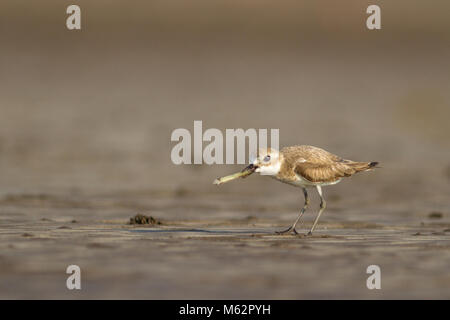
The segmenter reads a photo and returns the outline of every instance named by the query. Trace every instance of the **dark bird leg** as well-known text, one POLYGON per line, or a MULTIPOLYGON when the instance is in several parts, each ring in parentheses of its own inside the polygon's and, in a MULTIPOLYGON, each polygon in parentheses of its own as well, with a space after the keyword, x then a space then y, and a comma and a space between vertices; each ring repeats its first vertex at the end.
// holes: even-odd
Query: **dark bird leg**
POLYGON ((306 188, 302 188, 303 190, 305 200, 304 205, 298 217, 292 226, 284 230, 275 233, 280 234, 282 234, 287 233, 291 231, 295 234, 299 234, 298 233, 295 228, 296 228, 297 223, 298 223, 306 210, 309 204, 309 199, 306 188))
POLYGON ((308 234, 308 235, 312 235, 312 233, 314 230, 319 220, 322 213, 325 209, 326 207, 326 203, 323 197, 322 192, 321 186, 317 185, 316 187, 319 194, 321 200, 319 213, 318 214, 315 220, 311 229, 308 234))

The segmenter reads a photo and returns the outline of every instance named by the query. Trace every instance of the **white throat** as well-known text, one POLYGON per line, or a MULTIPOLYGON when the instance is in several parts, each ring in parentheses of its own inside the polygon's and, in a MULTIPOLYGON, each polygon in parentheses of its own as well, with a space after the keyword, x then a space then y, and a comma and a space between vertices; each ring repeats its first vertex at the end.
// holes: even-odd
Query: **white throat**
POLYGON ((276 161, 275 163, 267 166, 261 166, 254 170, 262 175, 275 176, 279 173, 281 166, 281 161, 276 161))

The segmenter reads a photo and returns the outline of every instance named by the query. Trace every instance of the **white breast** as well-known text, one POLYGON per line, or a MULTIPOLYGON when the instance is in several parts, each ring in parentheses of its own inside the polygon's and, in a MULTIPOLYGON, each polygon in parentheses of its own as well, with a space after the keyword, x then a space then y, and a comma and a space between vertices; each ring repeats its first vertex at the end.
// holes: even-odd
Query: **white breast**
POLYGON ((312 182, 305 179, 301 176, 297 174, 296 175, 298 179, 298 180, 292 183, 293 184, 299 186, 305 187, 310 186, 314 186, 321 185, 319 186, 333 185, 338 183, 342 180, 341 179, 331 182, 322 182, 324 183, 316 182, 312 182))
POLYGON ((338 183, 342 180, 341 179, 331 182, 317 183, 309 181, 298 175, 296 175, 297 179, 297 180, 294 181, 290 180, 285 180, 274 176, 272 177, 282 182, 295 186, 304 188, 308 187, 317 186, 317 185, 322 186, 333 185, 338 183))

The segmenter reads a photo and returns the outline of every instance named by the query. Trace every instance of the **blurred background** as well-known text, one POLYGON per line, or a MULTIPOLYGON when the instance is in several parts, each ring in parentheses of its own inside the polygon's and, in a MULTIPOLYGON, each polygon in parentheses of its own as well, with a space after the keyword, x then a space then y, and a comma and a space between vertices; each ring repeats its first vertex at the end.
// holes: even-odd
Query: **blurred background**
POLYGON ((3 0, 0 4, 0 112, 0 220, 3 224, 20 219, 57 218, 78 219, 125 219, 139 211, 167 221, 198 219, 237 219, 253 216, 291 223, 302 201, 301 191, 271 180, 255 176, 216 188, 210 185, 215 178, 239 170, 241 166, 211 165, 173 165, 170 158, 172 131, 177 128, 193 129, 193 120, 203 120, 203 128, 280 128, 280 146, 307 144, 318 146, 346 158, 361 161, 380 161, 382 169, 356 176, 325 191, 329 201, 328 221, 361 221, 373 223, 419 223, 433 211, 449 218, 450 166, 450 35, 449 2, 442 0, 430 2, 415 0, 390 1, 332 0, 302 1, 204 1, 129 1, 107 0, 48 1, 3 0), (81 7, 82 31, 69 31, 66 27, 66 8, 73 3, 81 7), (366 29, 366 8, 372 4, 380 5, 382 30, 366 29))
MULTIPOLYGON (((449 152, 450 23, 447 2, 401 1, 343 1, 338 7, 331 1, 167 1, 99 1, 76 1, 82 11, 82 31, 70 31, 65 28, 66 10, 71 1, 2 1, 0 13, 2 47, 1 66, 0 170, 2 191, 48 188, 171 188, 176 185, 202 186, 220 173, 234 169, 218 166, 197 168, 173 165, 170 160, 170 133, 177 128, 193 129, 193 120, 202 120, 204 128, 280 128, 280 145, 313 144, 355 160, 376 160, 382 163, 390 183, 406 183, 398 174, 411 174, 408 184, 418 184, 415 194, 440 190, 421 179, 449 184, 444 170, 450 165, 449 152), (369 31, 366 27, 366 7, 376 3, 382 8, 382 30, 369 31)), ((369 179, 376 179, 383 173, 378 173, 369 179)))

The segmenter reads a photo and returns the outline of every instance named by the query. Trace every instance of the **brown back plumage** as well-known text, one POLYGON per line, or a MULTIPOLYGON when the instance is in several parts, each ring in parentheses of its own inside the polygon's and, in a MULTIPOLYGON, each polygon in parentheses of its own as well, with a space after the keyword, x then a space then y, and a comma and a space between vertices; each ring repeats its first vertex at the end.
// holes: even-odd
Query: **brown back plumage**
POLYGON ((370 170, 378 164, 377 162, 357 162, 341 158, 323 149, 311 146, 302 145, 283 148, 281 152, 285 160, 279 174, 281 175, 285 174, 288 179, 290 174, 293 179, 296 173, 309 181, 315 183, 328 183, 336 181, 344 177, 350 176, 358 172, 370 170))

